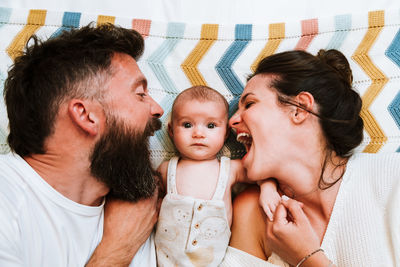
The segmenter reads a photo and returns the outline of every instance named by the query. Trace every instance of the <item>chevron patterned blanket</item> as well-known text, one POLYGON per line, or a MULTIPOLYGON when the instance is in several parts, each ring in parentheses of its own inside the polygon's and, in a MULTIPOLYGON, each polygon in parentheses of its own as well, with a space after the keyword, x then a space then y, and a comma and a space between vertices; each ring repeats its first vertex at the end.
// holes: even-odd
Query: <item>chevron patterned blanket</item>
MULTIPOLYGON (((320 49, 334 48, 343 52, 350 61, 354 77, 354 88, 361 94, 363 101, 362 115, 365 125, 365 134, 363 143, 356 149, 361 152, 373 153, 400 152, 400 10, 377 10, 362 14, 339 14, 335 16, 261 25, 243 24, 229 25, 207 24, 189 24, 178 22, 162 22, 149 20, 72 12, 55 12, 47 10, 28 10, 0 8, 0 91, 2 91, 8 68, 20 53, 32 34, 36 34, 41 38, 48 38, 58 35, 61 31, 85 25, 93 21, 100 24, 108 22, 135 29, 144 36, 146 48, 139 65, 149 81, 150 94, 161 104, 165 111, 162 119, 164 128, 150 139, 152 163, 156 166, 163 160, 173 156, 175 151, 166 131, 166 127, 172 102, 179 92, 193 85, 207 85, 216 89, 232 102, 241 94, 247 77, 263 57, 278 52, 295 49, 306 50, 314 54, 320 49)), ((3 98, 0 102, 0 152, 8 151, 6 140, 8 123, 3 98)), ((240 157, 243 153, 243 148, 230 137, 223 149, 222 154, 232 157, 240 157)))

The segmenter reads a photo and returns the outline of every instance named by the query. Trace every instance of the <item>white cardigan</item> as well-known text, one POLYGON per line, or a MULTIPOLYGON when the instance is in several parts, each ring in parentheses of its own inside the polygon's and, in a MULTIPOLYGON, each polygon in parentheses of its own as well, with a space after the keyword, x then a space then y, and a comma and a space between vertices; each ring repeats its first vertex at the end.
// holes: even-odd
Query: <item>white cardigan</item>
MULTIPOLYGON (((400 152, 390 154, 356 154, 349 160, 334 206, 328 226, 321 246, 330 260, 338 267, 380 266, 384 267, 395 266, 400 266, 400 152)), ((227 252, 224 262, 225 266, 285 266, 281 263, 275 262, 275 265, 257 258, 242 251, 230 248, 227 252)))

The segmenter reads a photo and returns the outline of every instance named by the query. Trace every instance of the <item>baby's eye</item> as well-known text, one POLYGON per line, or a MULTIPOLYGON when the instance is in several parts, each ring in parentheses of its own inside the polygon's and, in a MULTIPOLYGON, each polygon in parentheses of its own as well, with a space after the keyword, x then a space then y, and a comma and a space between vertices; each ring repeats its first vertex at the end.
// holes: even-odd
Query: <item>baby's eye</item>
POLYGON ((182 124, 184 128, 191 128, 192 126, 192 124, 188 122, 185 122, 182 124))
POLYGON ((216 124, 214 123, 210 123, 206 126, 210 129, 212 129, 216 127, 216 124))

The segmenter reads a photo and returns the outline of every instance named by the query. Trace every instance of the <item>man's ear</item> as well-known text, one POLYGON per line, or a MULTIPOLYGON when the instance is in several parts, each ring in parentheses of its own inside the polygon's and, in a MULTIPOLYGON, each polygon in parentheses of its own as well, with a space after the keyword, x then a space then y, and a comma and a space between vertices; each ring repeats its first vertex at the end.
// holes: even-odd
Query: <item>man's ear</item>
POLYGON ((300 107, 293 107, 295 108, 291 114, 292 121, 297 124, 301 123, 310 115, 309 111, 313 111, 314 103, 314 99, 313 95, 308 92, 301 92, 294 98, 294 102, 297 103, 300 107))
POLYGON ((97 113, 95 109, 93 109, 93 105, 86 100, 76 99, 71 99, 68 105, 68 113, 72 121, 81 129, 89 135, 96 136, 99 132, 99 118, 97 113))

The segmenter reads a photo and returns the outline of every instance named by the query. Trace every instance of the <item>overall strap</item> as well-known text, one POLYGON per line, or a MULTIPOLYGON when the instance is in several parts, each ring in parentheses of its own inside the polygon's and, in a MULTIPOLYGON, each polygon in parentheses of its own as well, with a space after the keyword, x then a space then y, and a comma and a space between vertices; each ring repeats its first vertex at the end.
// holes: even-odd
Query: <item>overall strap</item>
POLYGON ((230 159, 226 157, 222 156, 220 160, 220 164, 219 175, 216 188, 214 195, 212 199, 215 200, 222 200, 224 195, 229 178, 230 168, 230 159))
POLYGON ((171 158, 168 164, 167 177, 167 194, 177 194, 176 183, 176 172, 177 164, 179 159, 178 157, 174 157, 172 158, 171 158))

